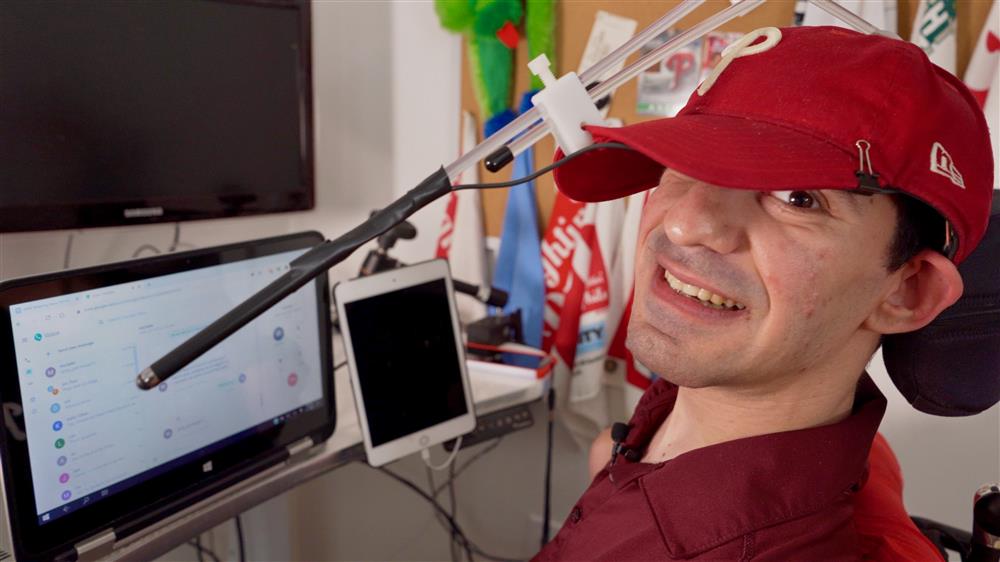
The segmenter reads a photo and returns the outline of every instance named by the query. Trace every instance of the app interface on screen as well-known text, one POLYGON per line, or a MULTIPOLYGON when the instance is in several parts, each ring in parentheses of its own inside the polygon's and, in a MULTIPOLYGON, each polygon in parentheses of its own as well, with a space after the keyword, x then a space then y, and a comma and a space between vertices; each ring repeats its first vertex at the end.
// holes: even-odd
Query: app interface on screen
POLYGON ((36 506, 42 524, 166 470, 163 465, 233 435, 322 404, 322 372, 315 282, 303 287, 156 388, 145 392, 135 385, 136 374, 239 303, 287 271, 287 264, 303 251, 290 252, 12 305, 10 309, 36 506))

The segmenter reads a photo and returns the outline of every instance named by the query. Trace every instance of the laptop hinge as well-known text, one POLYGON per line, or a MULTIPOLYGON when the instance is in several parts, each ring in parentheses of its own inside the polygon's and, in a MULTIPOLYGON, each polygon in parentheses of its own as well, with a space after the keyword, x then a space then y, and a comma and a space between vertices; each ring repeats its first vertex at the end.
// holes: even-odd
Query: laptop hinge
POLYGON ((313 439, 310 437, 306 437, 291 444, 286 447, 289 455, 289 459, 292 459, 297 456, 313 447, 314 443, 313 439))
POLYGON ((112 553, 116 538, 114 529, 108 529, 90 538, 75 545, 75 551, 80 562, 96 561, 112 553))

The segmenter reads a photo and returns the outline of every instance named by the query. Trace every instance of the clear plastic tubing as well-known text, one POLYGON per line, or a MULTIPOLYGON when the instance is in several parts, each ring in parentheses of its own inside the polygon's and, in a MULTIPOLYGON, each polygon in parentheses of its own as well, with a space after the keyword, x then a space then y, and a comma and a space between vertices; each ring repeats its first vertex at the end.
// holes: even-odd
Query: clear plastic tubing
MULTIPOLYGON (((597 100, 691 42, 703 36, 731 20, 746 14, 762 4, 766 0, 741 0, 681 33, 588 91, 592 99, 597 100)), ((666 14, 616 50, 581 74, 581 82, 585 85, 599 78, 608 69, 634 52, 702 4, 704 0, 688 0, 666 14)), ((506 138, 515 137, 507 144, 513 155, 518 155, 549 133, 547 124, 540 121, 535 110, 531 110, 496 134, 483 142, 482 146, 498 137, 506 138), (521 133, 513 129, 527 129, 521 133)), ((883 32, 856 14, 831 0, 809 0, 810 2, 861 32, 871 34, 883 32)), ((490 154, 505 143, 498 138, 482 151, 478 160, 490 154)), ((463 171, 470 163, 460 159, 451 166, 461 165, 463 171)))
MULTIPOLYGON (((591 98, 597 100, 611 92, 618 87, 663 60, 691 42, 700 38, 724 24, 751 11, 766 0, 742 0, 702 21, 694 26, 677 35, 590 90, 591 98)), ((508 147, 514 155, 519 154, 548 134, 548 126, 544 123, 538 123, 524 134, 509 143, 508 147)))

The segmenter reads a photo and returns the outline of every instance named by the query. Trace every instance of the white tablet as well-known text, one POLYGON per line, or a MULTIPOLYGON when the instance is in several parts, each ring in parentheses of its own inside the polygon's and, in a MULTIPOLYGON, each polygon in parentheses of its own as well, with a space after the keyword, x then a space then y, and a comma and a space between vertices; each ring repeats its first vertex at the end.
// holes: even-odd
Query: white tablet
POLYGON ((476 422, 450 273, 446 260, 434 260, 340 283, 333 290, 368 462, 377 466, 472 431, 476 422))

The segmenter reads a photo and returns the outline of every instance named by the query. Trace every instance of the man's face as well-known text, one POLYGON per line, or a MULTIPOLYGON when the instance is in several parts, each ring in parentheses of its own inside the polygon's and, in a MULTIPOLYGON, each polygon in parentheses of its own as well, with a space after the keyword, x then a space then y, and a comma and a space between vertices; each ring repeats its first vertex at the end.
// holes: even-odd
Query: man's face
POLYGON ((887 249, 896 229, 896 208, 887 196, 864 197, 835 190, 766 193, 717 187, 668 170, 643 211, 636 257, 635 297, 627 342, 636 358, 656 373, 682 386, 699 387, 719 385, 762 389, 808 372, 858 362, 860 353, 869 354, 879 336, 864 327, 865 320, 888 293, 887 249))

